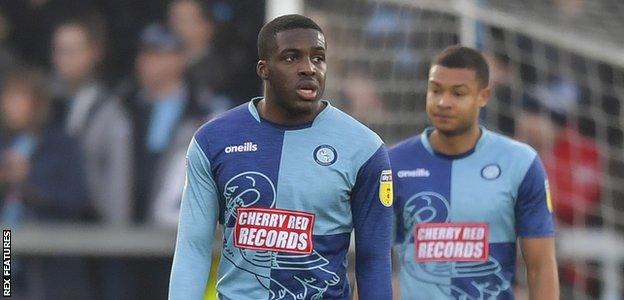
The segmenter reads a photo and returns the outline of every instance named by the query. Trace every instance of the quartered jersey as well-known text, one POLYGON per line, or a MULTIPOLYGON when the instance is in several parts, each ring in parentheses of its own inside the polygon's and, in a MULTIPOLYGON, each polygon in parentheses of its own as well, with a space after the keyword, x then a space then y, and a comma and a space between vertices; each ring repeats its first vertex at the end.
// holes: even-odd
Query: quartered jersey
POLYGON ((392 212, 392 178, 387 153, 381 139, 370 130, 328 103, 311 124, 287 127, 274 124, 261 118, 256 110, 257 98, 206 124, 195 134, 188 151, 187 166, 187 182, 182 202, 178 237, 172 272, 170 295, 171 299, 201 299, 210 267, 212 236, 217 221, 221 224, 223 232, 223 246, 218 274, 217 290, 221 299, 350 299, 351 292, 346 274, 347 264, 346 258, 352 229, 355 233, 357 279, 363 299, 389 299, 391 294, 391 265, 390 260, 392 212))
POLYGON ((395 192, 396 240, 399 254, 401 295, 403 299, 513 299, 512 283, 515 275, 516 237, 541 237, 554 235, 550 198, 548 194, 548 184, 542 164, 535 151, 526 145, 481 128, 481 135, 474 149, 465 154, 449 156, 438 153, 430 145, 428 137, 432 131, 431 127, 422 134, 409 139, 392 148, 389 153, 394 173, 395 192))

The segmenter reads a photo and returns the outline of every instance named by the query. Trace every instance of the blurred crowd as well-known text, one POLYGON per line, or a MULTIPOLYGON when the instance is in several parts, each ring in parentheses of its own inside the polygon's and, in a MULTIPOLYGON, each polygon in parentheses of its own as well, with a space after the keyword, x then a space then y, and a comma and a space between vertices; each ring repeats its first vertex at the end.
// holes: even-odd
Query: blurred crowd
MULTIPOLYGON (((185 181, 185 154, 188 143, 199 126, 217 114, 260 94, 260 85, 255 75, 255 35, 263 23, 263 1, 212 1, 190 0, 155 1, 98 1, 30 0, 0 2, 0 220, 5 228, 16 228, 32 222, 83 222, 113 227, 130 226, 149 226, 172 230, 176 228, 182 189, 185 181)), ((171 259, 145 259, 57 257, 21 258, 15 270, 14 297, 23 299, 165 299, 171 259), (50 277, 63 278, 65 287, 61 288, 50 277)))

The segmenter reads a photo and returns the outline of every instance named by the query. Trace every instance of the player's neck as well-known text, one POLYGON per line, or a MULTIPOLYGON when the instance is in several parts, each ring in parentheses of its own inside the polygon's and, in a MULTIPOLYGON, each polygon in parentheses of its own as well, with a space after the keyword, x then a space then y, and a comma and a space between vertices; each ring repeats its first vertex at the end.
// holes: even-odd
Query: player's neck
POLYGON ((320 112, 324 109, 326 105, 319 100, 319 108, 310 113, 306 114, 297 114, 284 110, 283 108, 271 101, 267 101, 266 98, 258 102, 257 107, 256 107, 259 114, 262 118, 276 124, 287 126, 293 126, 307 124, 312 122, 320 112))
POLYGON ((450 155, 450 156, 463 154, 473 149, 476 145, 481 135, 480 126, 476 125, 465 132, 457 135, 448 135, 438 130, 434 130, 429 137, 429 142, 434 150, 445 155, 450 155))

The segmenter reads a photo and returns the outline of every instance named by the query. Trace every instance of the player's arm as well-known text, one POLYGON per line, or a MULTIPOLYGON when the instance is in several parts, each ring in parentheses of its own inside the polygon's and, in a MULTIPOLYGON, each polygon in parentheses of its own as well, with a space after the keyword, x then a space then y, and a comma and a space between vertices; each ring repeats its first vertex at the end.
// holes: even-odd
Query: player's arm
POLYGON ((521 250, 527 267, 528 284, 530 299, 559 299, 559 284, 555 254, 554 237, 554 229, 551 200, 547 186, 547 181, 545 171, 540 159, 537 155, 528 170, 519 188, 516 203, 516 230, 520 239, 521 250))
POLYGON ((190 144, 187 154, 186 181, 182 198, 176 246, 171 275, 169 290, 169 300, 176 300, 181 299, 186 300, 203 299, 206 285, 211 267, 211 255, 215 228, 218 218, 219 209, 217 188, 211 173, 209 161, 194 138, 190 144))
POLYGON ((554 238, 550 237, 545 237, 541 238, 525 238, 521 239, 521 249, 527 269, 527 277, 530 299, 559 299, 559 287, 555 254, 554 238))
POLYGON ((380 177, 383 170, 391 170, 385 146, 382 145, 362 167, 359 171, 351 199, 352 212, 355 238, 356 264, 355 268, 359 299, 392 299, 392 277, 391 264, 392 228, 392 216, 393 212, 389 202, 386 207, 380 199, 380 177))

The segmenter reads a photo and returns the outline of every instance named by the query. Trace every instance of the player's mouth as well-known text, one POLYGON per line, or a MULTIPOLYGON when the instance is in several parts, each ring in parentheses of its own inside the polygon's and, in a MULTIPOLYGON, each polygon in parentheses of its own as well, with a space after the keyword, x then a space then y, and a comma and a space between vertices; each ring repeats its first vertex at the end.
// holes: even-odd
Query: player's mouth
POLYGON ((296 91, 299 97, 305 100, 309 101, 313 101, 317 99, 318 87, 318 86, 315 82, 311 81, 307 81, 305 82, 301 82, 297 84, 296 91))
POLYGON ((453 117, 448 115, 439 114, 435 114, 434 116, 434 120, 435 119, 442 122, 447 122, 454 118, 453 117))

